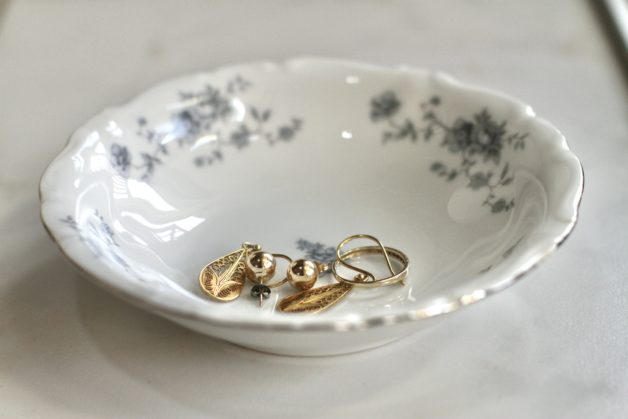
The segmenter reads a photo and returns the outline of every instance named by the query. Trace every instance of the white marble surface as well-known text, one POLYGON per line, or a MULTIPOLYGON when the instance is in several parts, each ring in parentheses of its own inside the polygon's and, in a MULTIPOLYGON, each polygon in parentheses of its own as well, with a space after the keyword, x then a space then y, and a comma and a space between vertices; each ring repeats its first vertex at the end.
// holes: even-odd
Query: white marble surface
POLYGON ((0 417, 323 417, 586 418, 619 418, 628 415, 628 262, 628 114, 626 82, 589 5, 584 1, 393 1, 297 2, 275 1, 40 1, 11 1, 0 24, 0 417), (561 128, 586 169, 586 184, 580 224, 561 250, 516 287, 457 314, 428 331, 374 351, 334 358, 300 359, 258 354, 198 335, 125 304, 79 277, 47 238, 38 220, 37 181, 47 162, 59 151, 72 129, 105 106, 120 103, 162 79, 231 62, 285 58, 297 55, 333 56, 394 65, 403 63, 446 71, 462 79, 502 90, 531 103, 539 113, 561 128))

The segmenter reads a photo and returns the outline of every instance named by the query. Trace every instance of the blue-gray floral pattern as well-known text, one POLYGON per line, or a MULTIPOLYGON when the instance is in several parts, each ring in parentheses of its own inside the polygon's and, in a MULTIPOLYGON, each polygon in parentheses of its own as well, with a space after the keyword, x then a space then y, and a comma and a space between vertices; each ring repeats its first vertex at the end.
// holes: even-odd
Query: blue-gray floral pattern
POLYGON ((157 168, 172 151, 173 144, 180 147, 193 145, 201 136, 214 135, 216 145, 211 152, 201 155, 195 155, 192 162, 196 167, 206 167, 224 160, 223 146, 231 146, 238 150, 247 147, 255 140, 263 139, 270 145, 293 140, 304 124, 301 118, 293 117, 279 124, 271 124, 273 113, 271 108, 247 105, 247 119, 237 124, 228 132, 223 132, 225 125, 220 123, 226 122, 234 115, 235 109, 233 99, 236 94, 240 94, 251 88, 253 83, 237 75, 222 89, 208 84, 201 90, 179 92, 179 102, 190 104, 183 109, 175 112, 170 117, 170 125, 167 130, 155 126, 144 116, 137 117, 137 135, 145 139, 149 147, 144 151, 133 153, 128 145, 113 143, 110 148, 112 166, 124 177, 134 176, 144 181, 149 181, 157 168))
MULTIPOLYGON (((510 257, 515 250, 523 240, 525 236, 522 236, 515 242, 504 251, 501 256, 501 259, 504 260, 510 257)), ((494 265, 491 264, 479 271, 478 273, 481 274, 488 272, 492 269, 494 265)))
MULTIPOLYGON (((79 225, 74 216, 70 215, 58 220, 77 233, 80 240, 86 244, 96 259, 105 257, 126 270, 130 270, 130 265, 120 252, 119 245, 116 240, 114 231, 98 210, 94 210, 93 217, 83 225, 79 225)), ((303 239, 296 240, 296 248, 304 252, 304 257, 311 260, 322 262, 329 262, 335 259, 335 248, 324 244, 303 239)))
POLYGON ((71 214, 59 220, 73 230, 77 232, 80 240, 85 243, 96 259, 104 258, 108 259, 125 270, 129 270, 130 266, 126 259, 122 256, 113 230, 98 210, 94 210, 93 216, 84 225, 80 225, 71 214))
POLYGON ((404 140, 414 142, 421 140, 427 142, 436 136, 440 138, 440 146, 459 158, 459 163, 452 166, 436 160, 430 166, 431 172, 447 181, 453 181, 459 178, 464 178, 467 187, 473 190, 485 192, 486 196, 482 204, 489 207, 492 213, 507 212, 515 206, 514 198, 508 198, 498 193, 499 189, 509 185, 515 180, 508 163, 502 164, 502 153, 507 146, 516 151, 525 149, 526 134, 508 131, 506 121, 499 122, 495 121, 488 109, 484 108, 470 117, 458 117, 451 123, 447 123, 439 118, 437 110, 443 100, 437 95, 420 104, 420 123, 410 118, 398 117, 403 104, 394 91, 386 91, 372 98, 370 105, 370 118, 375 123, 386 123, 387 127, 382 136, 384 144, 404 140), (481 162, 483 169, 477 168, 481 162))
POLYGON ((329 262, 334 260, 336 255, 336 250, 334 247, 328 246, 318 242, 314 242, 304 239, 299 239, 296 243, 297 249, 304 252, 304 257, 307 259, 320 262, 329 262))

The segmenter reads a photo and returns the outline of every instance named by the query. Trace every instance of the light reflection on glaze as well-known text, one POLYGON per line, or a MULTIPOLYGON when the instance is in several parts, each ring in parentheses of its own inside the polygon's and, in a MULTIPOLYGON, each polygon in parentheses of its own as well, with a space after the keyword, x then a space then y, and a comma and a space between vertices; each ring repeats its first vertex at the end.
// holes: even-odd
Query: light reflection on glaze
POLYGON ((149 221, 147 218, 140 214, 128 211, 123 211, 119 214, 121 219, 129 218, 139 224, 143 228, 150 232, 159 242, 166 243, 175 240, 205 222, 204 218, 194 216, 190 216, 175 220, 162 223, 157 223, 149 221))

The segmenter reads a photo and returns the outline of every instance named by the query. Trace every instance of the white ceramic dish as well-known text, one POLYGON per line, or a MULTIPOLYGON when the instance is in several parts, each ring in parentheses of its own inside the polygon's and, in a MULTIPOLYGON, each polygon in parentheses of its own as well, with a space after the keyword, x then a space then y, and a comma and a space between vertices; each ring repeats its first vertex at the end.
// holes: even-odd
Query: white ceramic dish
POLYGON ((303 355, 339 354, 374 347, 404 336, 434 322, 428 321, 480 300, 513 284, 563 241, 575 225, 584 179, 578 159, 570 152, 562 135, 524 104, 503 95, 459 83, 446 76, 422 70, 384 68, 335 60, 297 59, 280 64, 262 63, 232 66, 159 84, 125 105, 105 110, 77 130, 59 156, 50 164, 41 181, 42 218, 53 239, 70 260, 96 282, 122 298, 197 331, 255 349, 282 354, 303 355), (373 234, 410 255, 411 267, 408 285, 353 291, 345 301, 321 314, 310 316, 276 312, 273 303, 290 291, 288 287, 273 294, 262 310, 245 294, 233 303, 223 304, 208 300, 200 290, 196 275, 205 264, 237 248, 244 241, 258 242, 271 251, 320 259, 330 258, 331 247, 346 236, 360 232, 373 234))

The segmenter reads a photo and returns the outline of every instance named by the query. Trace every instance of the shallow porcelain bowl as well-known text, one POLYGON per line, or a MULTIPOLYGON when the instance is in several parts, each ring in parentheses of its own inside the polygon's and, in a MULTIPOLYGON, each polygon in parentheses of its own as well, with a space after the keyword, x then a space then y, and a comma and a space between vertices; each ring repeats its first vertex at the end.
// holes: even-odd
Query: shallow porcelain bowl
MULTIPOLYGON (((338 354, 374 347, 410 334, 451 313, 510 286, 559 245, 574 227, 584 179, 578 159, 570 152, 562 135, 524 104, 504 95, 462 84, 442 74, 405 68, 392 69, 334 60, 298 59, 279 64, 259 63, 233 66, 160 83, 123 106, 107 109, 77 130, 59 156, 50 164, 41 181, 42 218, 51 235, 68 258, 98 284, 126 300, 197 331, 241 345, 273 353, 300 355, 338 354), (288 286, 273 292, 260 310, 246 287, 241 297, 230 304, 208 300, 199 287, 198 272, 208 262, 238 248, 243 241, 257 242, 270 251, 322 260, 332 259, 335 244, 353 233, 368 233, 407 253, 412 264, 406 285, 353 290, 343 302, 317 315, 284 314, 275 309, 276 301, 292 292, 288 286)), ((319 283, 330 283, 332 278, 323 276, 319 283)))

